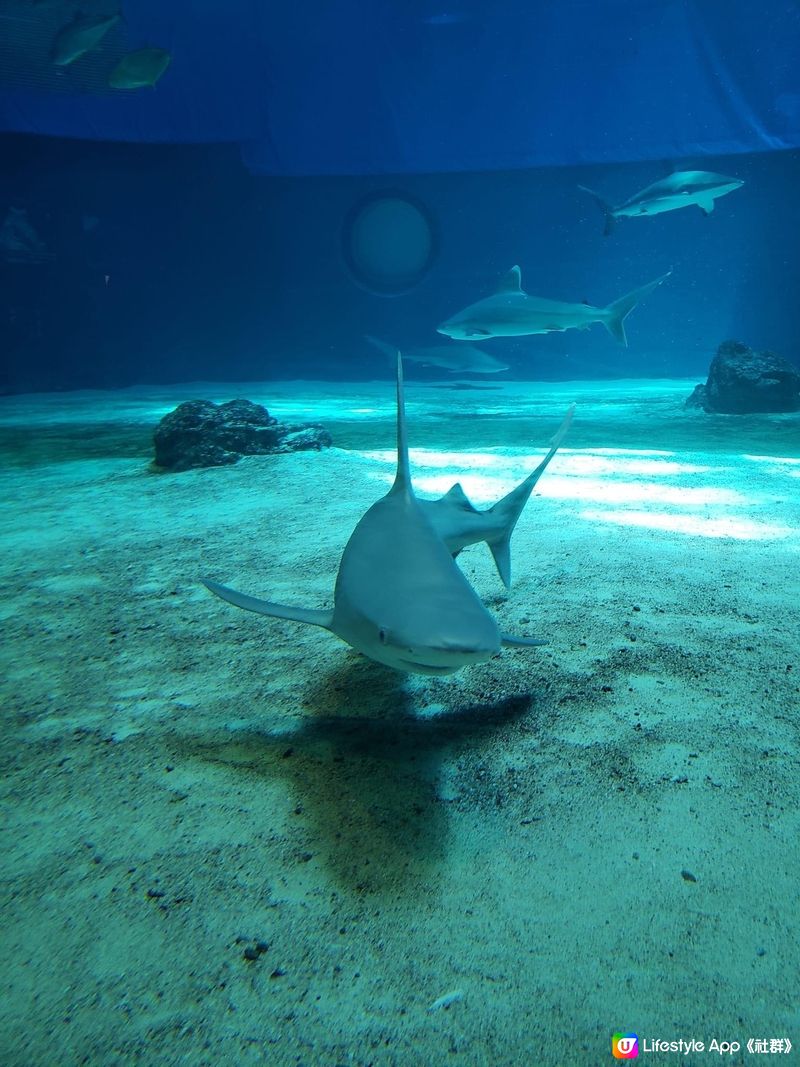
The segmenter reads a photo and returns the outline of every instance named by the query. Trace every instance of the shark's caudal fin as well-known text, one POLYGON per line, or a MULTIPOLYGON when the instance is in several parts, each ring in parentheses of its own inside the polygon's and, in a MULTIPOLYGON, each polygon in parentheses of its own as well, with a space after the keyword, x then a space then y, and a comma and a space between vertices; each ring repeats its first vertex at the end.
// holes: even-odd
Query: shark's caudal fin
POLYGON ((200 579, 210 591, 224 600, 242 609, 268 616, 300 622, 321 627, 330 630, 332 625, 333 613, 328 611, 301 608, 281 605, 259 599, 239 592, 208 579, 200 579))
POLYGON ((396 359, 398 348, 372 335, 365 334, 364 339, 373 346, 393 361, 396 359))
POLYGON ((561 445, 570 427, 576 406, 572 404, 557 432, 550 442, 550 449, 542 461, 530 475, 488 511, 502 523, 502 533, 497 537, 487 541, 503 584, 509 589, 511 580, 510 539, 519 517, 527 502, 534 487, 561 445))
POLYGON ((608 236, 612 233, 616 222, 616 218, 613 206, 597 193, 589 188, 578 184, 578 188, 587 193, 593 198, 604 213, 605 219, 605 223, 603 235, 608 236))
POLYGON ((624 320, 633 309, 672 273, 671 269, 660 277, 613 302, 602 310, 603 316, 602 321, 613 337, 622 344, 627 346, 627 340, 624 325, 624 320))
POLYGON ((397 468, 396 475, 391 492, 397 492, 413 494, 408 457, 404 397, 404 385, 402 359, 401 354, 398 350, 397 355, 397 468))

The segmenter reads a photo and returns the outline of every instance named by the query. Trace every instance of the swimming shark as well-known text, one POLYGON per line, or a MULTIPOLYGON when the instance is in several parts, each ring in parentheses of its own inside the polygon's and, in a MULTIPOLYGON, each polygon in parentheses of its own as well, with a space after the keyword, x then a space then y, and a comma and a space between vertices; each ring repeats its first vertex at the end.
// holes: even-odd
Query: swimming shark
POLYGON ((616 220, 623 217, 650 216, 665 212, 696 205, 707 215, 714 211, 714 200, 733 191, 745 184, 742 180, 711 172, 697 171, 680 171, 656 181, 617 206, 613 206, 597 193, 583 185, 577 186, 592 196, 605 214, 604 236, 608 236, 613 231, 616 220))
POLYGON ((121 21, 121 15, 117 13, 109 15, 84 14, 77 12, 73 19, 59 30, 53 42, 51 56, 53 63, 58 66, 67 66, 99 44, 111 28, 121 21))
POLYGON ((503 646, 534 646, 548 643, 541 639, 504 635, 458 566, 414 493, 410 473, 406 435, 402 359, 397 353, 397 472, 391 489, 366 512, 353 531, 343 553, 335 585, 333 610, 317 610, 276 604, 241 593, 210 580, 202 580, 210 591, 240 608, 268 616, 300 622, 326 629, 371 659, 402 672, 444 675, 497 656, 503 646))
MULTIPOLYGON (((405 360, 441 368, 454 373, 497 373, 508 369, 508 365, 501 362, 491 355, 472 345, 441 345, 437 346, 403 349, 403 356, 405 360)), ((370 335, 364 335, 366 340, 394 361, 398 348, 370 335)))
POLYGON ((549 451, 541 462, 519 485, 490 508, 480 511, 470 502, 460 483, 455 483, 445 495, 435 500, 420 499, 420 504, 442 540, 455 559, 465 547, 484 541, 491 550, 500 578, 507 589, 511 584, 510 539, 518 519, 539 479, 557 452, 570 427, 575 409, 574 403, 569 409, 557 432, 551 440, 549 451))
POLYGON ((521 272, 519 266, 513 266, 495 293, 469 306, 441 324, 437 331, 456 340, 473 340, 477 338, 520 336, 563 331, 574 328, 586 330, 595 322, 601 322, 616 340, 627 346, 624 321, 634 307, 670 275, 670 270, 653 281, 633 291, 604 307, 595 307, 586 303, 566 303, 529 295, 521 287, 521 272))

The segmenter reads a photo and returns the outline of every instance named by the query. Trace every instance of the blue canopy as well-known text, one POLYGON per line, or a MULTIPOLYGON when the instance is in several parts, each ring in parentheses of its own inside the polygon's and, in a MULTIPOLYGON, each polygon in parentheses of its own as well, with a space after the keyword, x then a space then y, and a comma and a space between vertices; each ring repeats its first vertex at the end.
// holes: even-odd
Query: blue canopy
POLYGON ((237 142, 252 171, 278 175, 390 174, 507 169, 742 153, 800 147, 800 10, 793 0, 489 0, 308 0, 301 3, 268 3, 264 0, 140 0, 123 2, 123 22, 93 51, 66 68, 52 68, 49 45, 65 18, 63 6, 5 0, 0 15, 6 45, 0 49, 0 130, 129 142, 237 142), (116 91, 107 88, 107 73, 124 51, 147 44, 171 51, 172 63, 155 89, 116 91))

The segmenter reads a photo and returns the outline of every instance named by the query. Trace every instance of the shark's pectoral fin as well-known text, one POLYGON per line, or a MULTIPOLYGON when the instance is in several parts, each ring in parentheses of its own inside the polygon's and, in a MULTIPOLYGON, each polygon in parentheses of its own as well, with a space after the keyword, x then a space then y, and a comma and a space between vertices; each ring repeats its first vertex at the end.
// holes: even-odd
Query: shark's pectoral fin
POLYGON ((712 197, 708 197, 699 200, 698 205, 706 217, 714 211, 714 200, 712 197))
POLYGON ((242 593, 208 579, 200 579, 210 591, 224 600, 242 609, 268 616, 300 622, 331 630, 334 612, 280 605, 253 597, 242 593))
POLYGON ((549 644, 548 639, 522 637, 501 633, 501 643, 503 647, 535 647, 549 644))

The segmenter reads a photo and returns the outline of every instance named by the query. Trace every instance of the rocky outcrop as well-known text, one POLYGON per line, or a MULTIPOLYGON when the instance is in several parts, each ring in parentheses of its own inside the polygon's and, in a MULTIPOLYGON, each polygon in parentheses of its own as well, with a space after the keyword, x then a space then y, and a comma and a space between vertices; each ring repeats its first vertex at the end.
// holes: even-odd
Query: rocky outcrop
POLYGON ((707 412, 737 414, 777 412, 788 412, 800 410, 800 373, 787 359, 768 351, 755 351, 738 341, 726 341, 721 344, 711 364, 706 384, 697 386, 686 402, 686 406, 700 406, 707 412))
POLYGON ((265 407, 244 399, 238 399, 219 405, 207 400, 193 400, 181 404, 161 420, 154 434, 156 467, 172 471, 177 471, 236 463, 243 455, 279 453, 302 450, 320 450, 333 444, 330 434, 319 424, 283 424, 269 414, 265 407))

